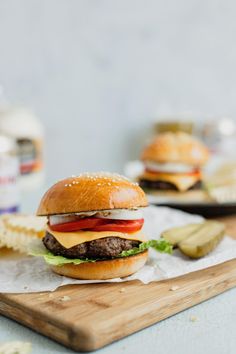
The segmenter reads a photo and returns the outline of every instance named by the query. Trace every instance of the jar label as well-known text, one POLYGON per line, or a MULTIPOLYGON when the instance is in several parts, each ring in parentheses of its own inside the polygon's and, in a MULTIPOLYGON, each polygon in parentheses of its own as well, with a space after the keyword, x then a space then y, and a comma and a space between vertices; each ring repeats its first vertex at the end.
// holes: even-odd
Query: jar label
POLYGON ((8 155, 0 155, 0 213, 7 212, 14 212, 18 210, 19 200, 19 196, 18 175, 19 167, 18 160, 16 156, 8 155))
POLYGON ((27 175, 35 172, 39 172, 42 168, 42 141, 38 139, 34 139, 22 138, 17 140, 19 151, 20 167, 20 171, 21 175, 27 175))

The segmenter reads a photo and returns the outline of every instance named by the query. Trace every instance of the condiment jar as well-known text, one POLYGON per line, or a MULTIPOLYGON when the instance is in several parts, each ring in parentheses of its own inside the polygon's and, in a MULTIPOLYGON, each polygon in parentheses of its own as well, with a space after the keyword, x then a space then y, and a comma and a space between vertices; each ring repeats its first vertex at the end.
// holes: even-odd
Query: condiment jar
POLYGON ((8 137, 0 134, 0 214, 7 213, 13 213, 18 211, 19 207, 19 178, 19 164, 17 150, 17 146, 14 139, 8 137))
POLYGON ((5 106, 0 111, 0 132, 14 139, 18 146, 21 179, 20 179, 22 190, 31 190, 40 186, 43 181, 44 177, 43 148, 43 128, 41 123, 37 117, 29 110, 23 107, 13 106, 5 106))

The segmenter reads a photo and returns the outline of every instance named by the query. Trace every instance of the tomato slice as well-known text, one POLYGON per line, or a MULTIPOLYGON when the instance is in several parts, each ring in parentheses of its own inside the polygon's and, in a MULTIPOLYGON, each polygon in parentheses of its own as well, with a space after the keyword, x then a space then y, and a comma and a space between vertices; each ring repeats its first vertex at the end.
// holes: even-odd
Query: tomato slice
POLYGON ((130 220, 113 220, 109 219, 109 223, 105 224, 98 225, 92 228, 91 231, 110 231, 121 232, 130 233, 138 231, 142 228, 144 221, 144 219, 130 220))
POLYGON ((52 231, 65 232, 69 232, 82 230, 93 231, 112 231, 130 233, 135 232, 141 229, 144 223, 144 219, 130 220, 123 220, 105 219, 99 218, 92 217, 88 218, 84 218, 76 221, 52 225, 49 225, 52 231))
POLYGON ((51 230, 53 231, 66 232, 77 231, 85 229, 90 229, 96 227, 96 226, 104 224, 106 221, 105 219, 97 218, 93 218, 89 217, 91 218, 85 218, 78 220, 70 222, 52 225, 50 225, 51 230))

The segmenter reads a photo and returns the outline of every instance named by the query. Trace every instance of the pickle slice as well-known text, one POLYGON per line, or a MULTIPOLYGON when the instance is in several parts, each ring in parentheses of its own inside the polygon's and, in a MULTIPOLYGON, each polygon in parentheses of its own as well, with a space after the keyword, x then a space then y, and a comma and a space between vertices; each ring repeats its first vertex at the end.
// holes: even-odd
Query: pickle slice
POLYGON ((225 233, 225 227, 222 223, 214 221, 208 221, 203 223, 199 229, 198 229, 191 235, 186 239, 180 242, 178 246, 182 253, 190 257, 195 259, 200 258, 206 255, 215 249, 223 237, 225 233))
POLYGON ((204 223, 200 223, 198 224, 189 224, 184 226, 176 227, 169 229, 163 232, 161 236, 172 245, 175 246, 179 245, 177 244, 184 240, 190 236, 199 229, 203 224, 204 223))

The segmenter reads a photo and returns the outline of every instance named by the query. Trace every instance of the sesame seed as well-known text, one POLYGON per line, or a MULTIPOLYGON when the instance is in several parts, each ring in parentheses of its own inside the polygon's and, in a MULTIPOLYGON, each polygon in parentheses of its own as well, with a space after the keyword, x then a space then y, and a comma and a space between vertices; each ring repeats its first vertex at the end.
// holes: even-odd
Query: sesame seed
MULTIPOLYGON (((112 173, 102 171, 98 172, 92 172, 94 173, 87 172, 81 173, 78 175, 73 175, 70 177, 75 178, 75 176, 77 180, 81 178, 86 178, 92 181, 96 181, 99 179, 103 179, 105 183, 106 182, 108 182, 110 183, 106 185, 111 185, 111 182, 114 183, 122 181, 129 181, 134 185, 138 185, 138 183, 131 182, 128 178, 117 173, 112 173)), ((78 181, 72 181, 69 185, 64 185, 67 186, 65 187, 70 186, 71 183, 74 184, 78 184, 78 181)))

